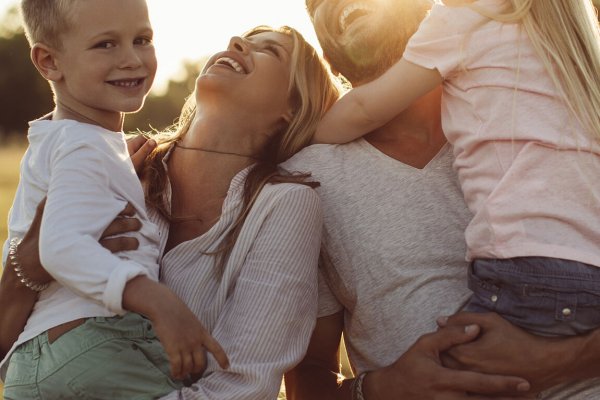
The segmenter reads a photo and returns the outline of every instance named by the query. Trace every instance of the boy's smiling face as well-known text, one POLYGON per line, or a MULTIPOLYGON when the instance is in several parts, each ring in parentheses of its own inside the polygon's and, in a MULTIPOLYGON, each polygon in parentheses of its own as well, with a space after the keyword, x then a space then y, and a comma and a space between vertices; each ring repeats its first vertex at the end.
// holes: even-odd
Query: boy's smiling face
POLYGON ((55 80, 54 85, 57 96, 57 106, 65 108, 78 115, 96 122, 111 120, 122 113, 134 112, 140 109, 155 77, 157 63, 152 42, 153 33, 149 19, 145 0, 86 0, 75 2, 70 14, 70 26, 66 33, 62 35, 62 48, 55 53, 56 68, 59 72, 59 79, 55 80))

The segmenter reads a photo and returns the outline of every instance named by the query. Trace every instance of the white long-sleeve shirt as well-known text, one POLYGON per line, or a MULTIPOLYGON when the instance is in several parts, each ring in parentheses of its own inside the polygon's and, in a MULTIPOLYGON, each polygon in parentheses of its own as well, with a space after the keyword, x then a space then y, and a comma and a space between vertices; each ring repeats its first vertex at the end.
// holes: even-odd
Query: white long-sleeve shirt
MULTIPOLYGON (((205 253, 217 249, 239 212, 247 169, 234 177, 223 205, 223 212, 218 222, 205 234, 180 244, 163 255, 161 263, 161 280, 185 302, 222 346, 229 357, 230 367, 226 370, 221 369, 212 357, 208 357, 208 367, 202 378, 192 386, 170 394, 163 399, 207 400, 212 399, 261 400, 276 399, 283 374, 303 359, 316 320, 317 306, 317 264, 320 245, 322 216, 319 198, 314 190, 306 186, 294 184, 281 184, 267 185, 260 193, 221 272, 215 266, 215 258, 205 253)), ((166 245, 169 224, 150 211, 151 216, 156 218, 161 234, 161 249, 166 245)))
MULTIPOLYGON (((148 220, 142 188, 130 160, 123 134, 106 130, 100 127, 69 120, 39 120, 30 123, 28 138, 30 144, 21 163, 20 181, 9 217, 9 238, 22 237, 28 230, 39 202, 47 196, 40 234, 40 259, 45 268, 56 280, 40 296, 24 330, 13 348, 54 326, 80 318, 99 316, 111 316, 124 312, 121 305, 123 290, 127 281, 139 275, 145 275, 158 280, 158 236, 156 226, 148 220), (128 203, 132 203, 144 227, 133 235, 141 242, 138 250, 114 255, 100 245, 98 241, 104 229, 128 203)), ((8 240, 4 247, 3 261, 7 256, 8 240)))

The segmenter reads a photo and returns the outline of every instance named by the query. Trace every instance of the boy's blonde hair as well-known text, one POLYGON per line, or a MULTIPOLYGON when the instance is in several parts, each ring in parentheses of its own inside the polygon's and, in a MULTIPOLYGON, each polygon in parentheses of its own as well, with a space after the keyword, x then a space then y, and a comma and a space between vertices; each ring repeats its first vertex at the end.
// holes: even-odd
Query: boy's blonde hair
POLYGON ((590 136, 596 140, 600 140, 600 31, 596 11, 591 0, 509 0, 511 8, 502 14, 493 14, 486 10, 473 6, 482 15, 503 22, 521 22, 530 39, 556 86, 563 96, 568 107, 590 136))
POLYGON ((37 43, 43 43, 57 49, 61 49, 61 43, 60 36, 68 30, 70 25, 70 14, 69 10, 73 8, 73 3, 77 0, 21 0, 21 13, 24 24, 26 36, 31 46, 37 43))

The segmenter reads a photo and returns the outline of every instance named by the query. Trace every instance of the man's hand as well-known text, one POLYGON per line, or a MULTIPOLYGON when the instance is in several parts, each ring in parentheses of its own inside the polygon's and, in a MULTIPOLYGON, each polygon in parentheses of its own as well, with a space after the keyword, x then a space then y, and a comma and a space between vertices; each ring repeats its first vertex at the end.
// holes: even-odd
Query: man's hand
MULTIPOLYGON (((443 330, 454 326, 468 324, 478 324, 481 328, 481 333, 477 340, 451 348, 442 356, 443 364, 452 368, 487 373, 492 373, 521 376, 529 381, 532 386, 531 393, 536 393, 558 384, 572 380, 589 378, 594 376, 593 372, 586 376, 581 375, 569 376, 567 374, 578 374, 576 366, 579 367, 585 363, 582 353, 588 337, 582 336, 567 338, 554 338, 532 335, 513 325, 495 313, 465 313, 457 314, 448 318, 439 318, 438 323, 443 330)), ((588 372, 594 369, 591 365, 588 372)))
POLYGON ((156 141, 152 139, 148 139, 142 135, 137 135, 127 140, 127 145, 131 160, 137 173, 139 174, 143 168, 144 162, 151 152, 155 149, 157 145, 156 141))
POLYGON ((531 387, 525 379, 515 377, 456 370, 443 366, 440 357, 441 353, 455 346, 473 341, 481 331, 478 325, 454 326, 423 336, 393 364, 385 368, 368 373, 363 382, 363 392, 368 400, 398 399, 409 400, 425 400, 438 399, 451 400, 466 399, 475 400, 508 398, 515 399, 524 399, 524 393, 531 387), (506 397, 499 397, 502 393, 506 397))

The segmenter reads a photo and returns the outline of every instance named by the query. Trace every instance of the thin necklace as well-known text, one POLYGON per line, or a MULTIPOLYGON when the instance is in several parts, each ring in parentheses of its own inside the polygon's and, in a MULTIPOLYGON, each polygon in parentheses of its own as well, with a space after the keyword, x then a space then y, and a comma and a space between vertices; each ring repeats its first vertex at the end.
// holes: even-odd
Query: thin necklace
POLYGON ((249 158, 258 161, 260 160, 256 157, 251 155, 242 154, 233 152, 228 152, 209 149, 202 148, 198 147, 188 147, 183 145, 179 142, 175 142, 176 147, 186 150, 200 151, 204 152, 220 154, 237 156, 240 157, 249 158))

